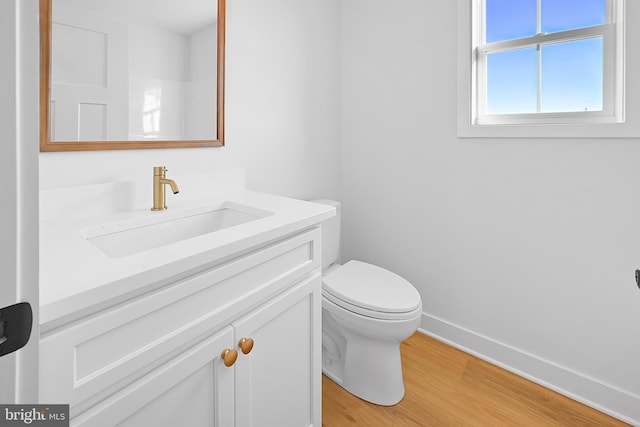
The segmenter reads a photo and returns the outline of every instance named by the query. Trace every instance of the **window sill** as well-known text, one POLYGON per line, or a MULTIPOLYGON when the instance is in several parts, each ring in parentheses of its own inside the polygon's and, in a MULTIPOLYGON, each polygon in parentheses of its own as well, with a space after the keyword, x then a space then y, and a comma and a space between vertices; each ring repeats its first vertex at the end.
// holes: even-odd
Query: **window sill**
POLYGON ((637 138, 640 134, 640 130, 637 125, 634 127, 627 123, 570 124, 502 125, 476 125, 466 124, 464 119, 458 119, 458 137, 463 138, 637 138))

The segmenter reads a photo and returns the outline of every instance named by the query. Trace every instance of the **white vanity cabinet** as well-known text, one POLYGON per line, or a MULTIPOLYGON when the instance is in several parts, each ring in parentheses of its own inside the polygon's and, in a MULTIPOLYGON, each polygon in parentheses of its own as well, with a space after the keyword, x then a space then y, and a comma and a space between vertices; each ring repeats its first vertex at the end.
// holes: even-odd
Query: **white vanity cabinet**
POLYGON ((321 290, 319 230, 317 226, 226 257, 218 262, 181 274, 177 281, 164 281, 113 305, 51 329, 44 328, 40 348, 40 401, 48 403, 70 403, 71 426, 220 426, 271 426, 286 427, 321 426, 321 290), (227 367, 221 356, 226 349, 237 353, 237 360, 227 367), (245 355, 239 347, 241 338, 253 340, 253 348, 245 355))

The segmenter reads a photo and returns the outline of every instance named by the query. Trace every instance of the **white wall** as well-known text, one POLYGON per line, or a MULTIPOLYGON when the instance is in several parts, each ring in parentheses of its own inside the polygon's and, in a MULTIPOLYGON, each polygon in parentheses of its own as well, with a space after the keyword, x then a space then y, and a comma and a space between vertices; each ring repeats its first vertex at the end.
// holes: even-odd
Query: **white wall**
POLYGON ((144 139, 146 135, 152 134, 157 140, 179 140, 185 137, 185 122, 187 113, 185 109, 185 94, 190 72, 190 41, 188 36, 154 26, 133 23, 128 25, 129 33, 129 68, 128 72, 129 88, 129 126, 128 139, 144 139), (150 107, 146 103, 149 96, 157 103, 159 121, 155 123, 144 111, 150 107))
POLYGON ((210 139, 212 135, 216 135, 217 87, 217 56, 210 54, 213 44, 217 39, 217 22, 189 36, 189 57, 190 63, 188 80, 186 84, 185 107, 185 139, 210 139))
POLYGON ((343 0, 340 4, 341 123, 343 210, 343 259, 357 258, 390 268, 410 280, 421 292, 425 314, 421 326, 429 332, 618 416, 640 423, 640 292, 634 282, 634 269, 640 266, 640 139, 459 139, 456 135, 456 1, 401 0, 393 3, 381 0, 343 0))
POLYGON ((338 141, 338 37, 337 0, 273 0, 266 2, 259 0, 233 0, 227 4, 226 144, 220 148, 116 151, 106 152, 40 153, 40 188, 50 188, 124 180, 151 179, 153 165, 166 165, 169 170, 168 176, 239 167, 246 168, 248 173, 248 185, 251 189, 302 198, 323 197, 338 197, 339 150, 338 141))

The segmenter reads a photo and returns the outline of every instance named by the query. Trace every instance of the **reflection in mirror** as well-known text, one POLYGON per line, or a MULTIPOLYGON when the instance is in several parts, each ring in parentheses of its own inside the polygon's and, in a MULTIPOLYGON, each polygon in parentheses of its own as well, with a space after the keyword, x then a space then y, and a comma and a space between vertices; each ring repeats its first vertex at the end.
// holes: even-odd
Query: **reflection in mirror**
POLYGON ((57 151, 212 146, 223 146, 224 68, 225 0, 72 0, 41 0, 41 151, 57 151))

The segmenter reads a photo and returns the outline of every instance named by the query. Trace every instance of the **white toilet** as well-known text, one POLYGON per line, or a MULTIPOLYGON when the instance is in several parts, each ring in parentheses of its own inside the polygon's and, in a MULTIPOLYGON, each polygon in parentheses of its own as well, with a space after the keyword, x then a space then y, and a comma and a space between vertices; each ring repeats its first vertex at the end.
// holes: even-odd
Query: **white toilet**
POLYGON ((340 229, 340 202, 328 200, 312 200, 316 203, 326 204, 336 207, 337 215, 322 223, 322 253, 323 267, 322 303, 323 337, 322 341, 323 355, 323 373, 349 392, 367 401, 381 405, 393 405, 399 402, 404 395, 400 350, 400 343, 415 332, 420 322, 422 311, 421 295, 409 282, 394 273, 371 264, 353 260, 342 265, 334 264, 338 260, 340 229))

